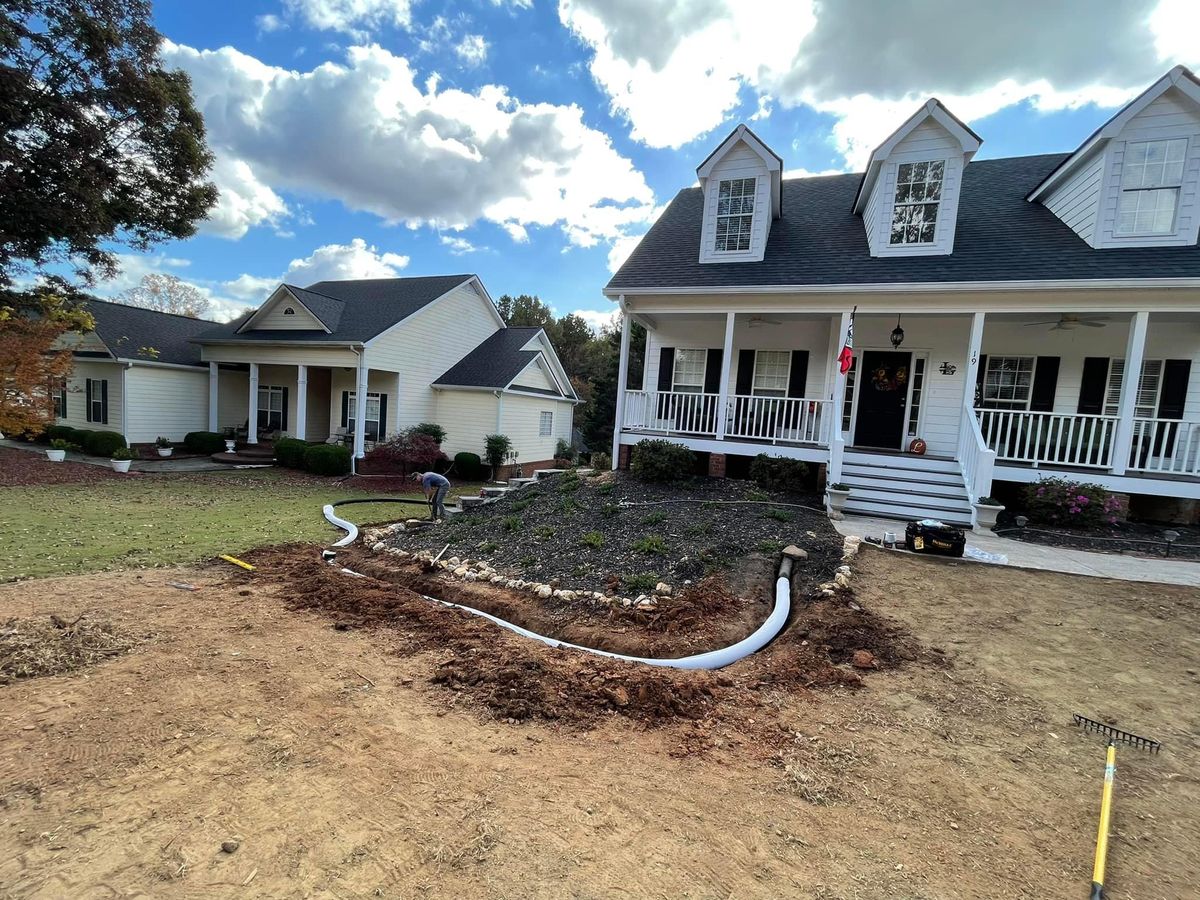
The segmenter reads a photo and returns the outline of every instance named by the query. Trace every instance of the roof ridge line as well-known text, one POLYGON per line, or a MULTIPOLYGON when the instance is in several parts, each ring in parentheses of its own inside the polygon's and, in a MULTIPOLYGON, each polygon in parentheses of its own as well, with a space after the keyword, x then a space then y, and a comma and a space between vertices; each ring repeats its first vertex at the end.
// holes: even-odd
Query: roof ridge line
POLYGON ((310 293, 314 294, 318 296, 338 302, 344 303, 347 302, 340 298, 334 297, 330 295, 304 287, 297 285, 293 285, 286 282, 280 282, 284 287, 293 288, 310 293))
POLYGON ((174 312, 153 309, 128 303, 89 296, 85 303, 101 303, 112 306, 117 306, 165 316, 169 316, 195 322, 200 322, 217 325, 228 324, 217 320, 208 319, 174 312))

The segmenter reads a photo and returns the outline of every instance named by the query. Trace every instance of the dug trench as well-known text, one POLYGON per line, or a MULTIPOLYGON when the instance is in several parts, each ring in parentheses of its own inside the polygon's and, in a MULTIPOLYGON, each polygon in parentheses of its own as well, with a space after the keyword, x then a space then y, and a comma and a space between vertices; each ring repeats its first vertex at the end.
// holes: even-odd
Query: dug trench
POLYGON ((910 664, 943 665, 940 651, 922 647, 902 626, 859 605, 849 590, 815 596, 807 574, 793 583, 793 611, 785 630, 764 650, 721 671, 686 671, 647 666, 547 646, 509 632, 474 615, 433 604, 422 595, 477 608, 538 633, 587 646, 634 655, 678 657, 731 644, 755 630, 770 609, 775 560, 758 555, 730 576, 712 576, 667 599, 651 612, 618 608, 601 611, 580 603, 552 605, 531 596, 479 583, 464 583, 358 549, 340 552, 336 567, 323 562, 312 545, 284 545, 247 554, 258 571, 229 577, 260 582, 270 576, 289 608, 319 613, 338 630, 363 629, 380 634, 394 654, 429 657, 427 687, 446 704, 512 723, 534 721, 587 728, 616 715, 643 724, 738 722, 741 731, 781 734, 771 714, 785 696, 859 687, 870 672, 910 664), (340 565, 364 576, 346 576, 340 565))

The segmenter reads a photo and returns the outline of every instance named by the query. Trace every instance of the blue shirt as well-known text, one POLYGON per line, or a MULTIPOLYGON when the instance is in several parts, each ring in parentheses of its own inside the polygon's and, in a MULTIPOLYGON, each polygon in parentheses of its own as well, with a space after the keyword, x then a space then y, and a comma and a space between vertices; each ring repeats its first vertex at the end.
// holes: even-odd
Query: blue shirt
POLYGON ((428 490, 435 486, 440 487, 449 487, 450 483, 445 477, 435 472, 426 472, 422 477, 422 485, 423 489, 428 490))

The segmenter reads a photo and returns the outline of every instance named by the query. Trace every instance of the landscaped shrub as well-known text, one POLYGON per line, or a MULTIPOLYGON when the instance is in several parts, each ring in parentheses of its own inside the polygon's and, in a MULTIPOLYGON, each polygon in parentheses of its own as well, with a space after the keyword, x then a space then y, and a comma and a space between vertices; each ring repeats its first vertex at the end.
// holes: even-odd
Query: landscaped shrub
POLYGON ((481 457, 477 454, 469 452, 460 452, 454 456, 454 466, 457 473, 460 478, 467 481, 481 481, 487 476, 481 457))
POLYGON ((631 470, 638 479, 649 482, 671 482, 683 480, 690 477, 694 471, 696 463, 695 454, 684 446, 661 439, 650 439, 641 441, 633 447, 631 458, 631 470))
POLYGON ((493 477, 497 476, 499 468, 507 462, 512 451, 512 441, 507 435, 499 434, 485 435, 485 449, 484 458, 492 470, 493 477))
POLYGON ((554 459, 562 462, 568 465, 574 463, 577 457, 577 452, 569 441, 561 438, 557 441, 554 455, 554 459))
POLYGON ((440 446, 445 440, 447 433, 445 429, 439 424, 430 422, 424 422, 411 427, 407 433, 412 436, 423 435, 430 437, 440 446))
POLYGON ((427 434, 412 430, 394 436, 386 442, 378 445, 367 453, 365 457, 374 471, 405 476, 415 472, 437 471, 439 466, 449 466, 449 461, 435 440, 427 434))
POLYGON ((1031 523, 1086 528, 1115 523, 1120 501, 1105 489, 1095 485, 1070 481, 1060 478, 1048 478, 1024 487, 1023 498, 1026 513, 1031 523))
POLYGON ((304 467, 305 454, 309 446, 308 442, 295 438, 282 438, 274 443, 274 457, 277 464, 289 468, 300 469, 304 467))
POLYGON ((667 547, 665 541, 661 535, 649 535, 637 541, 632 545, 634 549, 642 553, 657 555, 665 555, 667 551, 667 547))
POLYGON ((83 444, 83 448, 86 453, 97 456, 111 457, 113 451, 127 446, 124 436, 115 432, 95 431, 89 433, 83 444))
POLYGON ((804 461, 758 454, 751 463, 749 471, 750 478, 761 488, 771 491, 798 493, 806 492, 809 482, 810 468, 804 461))
POLYGON ((63 440, 73 444, 78 443, 77 430, 71 426, 63 425, 51 425, 44 430, 39 437, 39 440, 46 443, 51 443, 56 440, 63 440))
POLYGON ((211 454, 225 451, 225 438, 223 434, 215 432, 192 432, 185 435, 183 443, 185 448, 188 452, 200 454, 211 454))
POLYGON ((305 470, 317 475, 343 475, 349 473, 351 468, 351 451, 345 446, 325 444, 315 444, 308 446, 304 453, 303 461, 305 470))
POLYGON ((593 452, 590 458, 590 466, 599 472, 612 470, 612 459, 610 454, 603 452, 593 452))

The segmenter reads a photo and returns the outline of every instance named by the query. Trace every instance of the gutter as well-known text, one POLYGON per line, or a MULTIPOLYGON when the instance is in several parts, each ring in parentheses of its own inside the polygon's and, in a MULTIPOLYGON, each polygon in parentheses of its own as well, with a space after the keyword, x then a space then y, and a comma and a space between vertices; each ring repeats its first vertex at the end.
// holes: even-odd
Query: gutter
POLYGON ((157 362, 158 361, 123 358, 117 358, 116 361, 127 365, 135 365, 160 368, 164 368, 197 372, 207 372, 207 363, 185 364, 157 362))
POLYGON ((938 293, 965 292, 1016 292, 1046 290, 1125 290, 1137 288, 1192 289, 1200 288, 1200 278, 1063 279, 1023 281, 932 282, 902 282, 896 283, 765 285, 662 287, 637 287, 603 288, 603 296, 617 298, 624 295, 743 294, 749 293, 770 294, 938 293))

